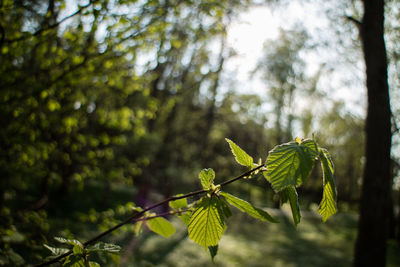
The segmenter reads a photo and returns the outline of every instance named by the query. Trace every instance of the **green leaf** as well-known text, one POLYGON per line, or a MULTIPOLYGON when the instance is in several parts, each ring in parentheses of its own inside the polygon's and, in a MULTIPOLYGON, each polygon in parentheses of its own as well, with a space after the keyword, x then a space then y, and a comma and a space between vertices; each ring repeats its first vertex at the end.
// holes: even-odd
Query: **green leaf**
POLYGON ((83 257, 80 255, 72 254, 74 255, 69 255, 65 260, 63 264, 64 267, 86 267, 85 261, 83 257))
POLYGON ((321 149, 320 154, 321 164, 323 172, 323 197, 318 210, 322 217, 323 222, 326 222, 326 220, 337 212, 336 202, 337 198, 336 188, 335 181, 333 176, 334 172, 334 168, 329 152, 325 149, 321 149))
POLYGON ((141 232, 142 227, 141 229, 141 227, 143 223, 143 221, 137 221, 135 224, 134 228, 134 232, 137 237, 141 232))
POLYGON ((218 245, 214 246, 209 246, 208 248, 212 261, 214 261, 214 259, 218 252, 218 245))
POLYGON ((78 240, 72 239, 67 239, 60 237, 54 237, 55 240, 61 243, 70 245, 74 246, 79 245, 77 246, 83 247, 82 243, 78 240))
POLYGON ((69 249, 63 248, 57 248, 49 246, 45 244, 43 246, 47 248, 54 256, 59 256, 65 253, 69 252, 69 249))
POLYGON ((287 187, 292 186, 300 186, 310 174, 318 151, 315 141, 309 139, 305 139, 300 144, 297 140, 277 146, 272 150, 269 153, 266 163, 266 172, 263 173, 265 177, 271 184, 274 190, 278 192, 287 187))
POLYGON ((224 139, 228 142, 231 149, 232 153, 235 157, 236 161, 241 165, 251 168, 253 168, 253 158, 250 156, 243 150, 237 145, 234 142, 227 138, 224 139))
POLYGON ((113 266, 120 266, 120 255, 116 254, 110 254, 111 259, 113 263, 113 266))
POLYGON ((102 252, 114 253, 115 254, 120 252, 121 248, 120 246, 110 243, 99 242, 89 247, 87 250, 91 252, 101 251, 102 252))
POLYGON ((188 228, 188 232, 189 236, 193 241, 202 246, 206 249, 210 246, 217 246, 220 239, 225 228, 223 213, 220 208, 219 201, 215 196, 210 197, 212 198, 207 197, 203 198, 199 204, 197 208, 193 213, 189 221, 188 228))
POLYGON ((76 245, 74 246, 73 247, 73 253, 76 254, 83 254, 84 250, 82 246, 76 245))
POLYGON ((293 220, 296 226, 299 222, 300 223, 301 216, 299 204, 298 199, 298 195, 296 190, 294 186, 291 186, 284 189, 280 192, 281 200, 282 204, 283 203, 289 202, 291 208, 293 220))
POLYGON ((99 263, 91 261, 89 261, 89 266, 92 267, 101 267, 101 265, 99 263))
MULTIPOLYGON (((169 202, 169 206, 174 209, 186 208, 188 206, 187 199, 185 198, 181 198, 183 199, 180 199, 172 201, 169 202)), ((175 196, 180 196, 184 194, 179 194, 175 196)))
POLYGON ((220 202, 220 204, 221 210, 222 210, 225 217, 226 218, 228 218, 232 216, 232 212, 225 198, 222 198, 220 202))
POLYGON ((275 223, 279 222, 276 220, 270 215, 265 211, 252 205, 252 204, 246 201, 236 197, 228 193, 224 192, 220 192, 221 195, 225 197, 225 198, 229 203, 237 208, 241 211, 257 219, 259 219, 263 221, 267 221, 275 223))
POLYGON ((210 188, 213 183, 214 177, 215 179, 215 174, 214 170, 210 168, 211 169, 204 169, 199 173, 199 177, 201 181, 201 183, 203 187, 203 189, 207 190, 210 189, 210 188))
POLYGON ((175 233, 175 229, 174 227, 169 221, 162 217, 157 217, 152 219, 151 219, 146 222, 150 230, 158 234, 167 238, 168 238, 174 234, 175 233))
POLYGON ((188 226, 190 218, 191 217, 189 212, 184 212, 186 213, 182 213, 179 215, 178 216, 183 223, 187 226, 188 226))

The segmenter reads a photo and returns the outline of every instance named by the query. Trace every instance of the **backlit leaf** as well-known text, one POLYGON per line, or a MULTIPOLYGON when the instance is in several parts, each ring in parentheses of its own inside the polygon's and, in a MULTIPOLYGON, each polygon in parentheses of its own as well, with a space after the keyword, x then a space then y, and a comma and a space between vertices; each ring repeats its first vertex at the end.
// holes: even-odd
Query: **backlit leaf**
POLYGON ((193 241, 207 249, 207 247, 214 246, 218 245, 220 239, 225 228, 223 217, 223 213, 220 208, 219 201, 214 195, 210 198, 206 197, 202 199, 197 208, 193 213, 189 221, 188 228, 188 232, 189 236, 193 241))
POLYGON ((320 154, 322 170, 323 170, 323 197, 319 207, 318 212, 322 215, 322 219, 325 223, 326 220, 337 212, 336 202, 337 196, 335 182, 333 175, 334 173, 334 167, 330 155, 326 149, 321 149, 320 154))
POLYGON ((162 217, 158 217, 151 219, 146 222, 150 230, 154 232, 167 238, 171 236, 175 233, 175 229, 174 227, 169 221, 162 217))
POLYGON ((277 221, 270 215, 265 211, 252 205, 252 204, 246 201, 229 194, 229 193, 224 192, 220 192, 221 195, 225 197, 225 198, 229 203, 237 208, 243 212, 244 212, 253 217, 259 219, 263 221, 267 221, 276 223, 277 221))
POLYGON ((143 223, 143 221, 137 221, 134 226, 134 231, 136 236, 137 236, 141 233, 142 227, 141 227, 143 223))
POLYGON ((210 188, 213 183, 214 177, 215 179, 215 174, 214 170, 210 168, 211 169, 204 169, 199 173, 199 177, 201 181, 201 183, 204 189, 207 190, 210 188))
POLYGON ((291 186, 284 189, 280 192, 281 200, 282 204, 283 203, 289 202, 291 208, 293 220, 296 226, 300 221, 301 217, 300 208, 298 200, 298 195, 294 186, 291 186))
MULTIPOLYGON (((169 202, 169 206, 174 209, 186 208, 188 206, 187 199, 185 198, 181 198, 183 199, 180 199, 172 201, 169 202)), ((175 196, 180 196, 184 194, 179 194, 175 196)))
POLYGON ((226 138, 225 140, 228 142, 232 152, 235 157, 236 161, 240 164, 247 167, 251 168, 255 167, 253 165, 253 158, 250 156, 243 150, 231 140, 226 138))
POLYGON ((271 184, 274 190, 278 192, 287 187, 292 186, 300 186, 310 174, 317 154, 317 146, 314 140, 307 139, 299 143, 294 141, 277 146, 272 150, 269 153, 266 163, 266 172, 264 172, 264 176, 271 184))
POLYGON ((190 218, 190 213, 186 212, 184 214, 183 212, 180 216, 179 214, 178 216, 183 223, 187 226, 188 226, 190 218))

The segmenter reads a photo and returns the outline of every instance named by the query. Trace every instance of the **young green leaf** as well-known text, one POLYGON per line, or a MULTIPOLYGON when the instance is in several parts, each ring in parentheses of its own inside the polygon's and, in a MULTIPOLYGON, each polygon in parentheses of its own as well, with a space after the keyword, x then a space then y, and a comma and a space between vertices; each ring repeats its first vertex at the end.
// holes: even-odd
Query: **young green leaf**
POLYGON ((73 247, 73 253, 76 254, 83 254, 84 252, 84 248, 82 246, 76 245, 74 246, 73 247))
POLYGON ((277 146, 272 150, 269 153, 266 163, 266 172, 264 172, 264 176, 271 184, 274 190, 278 192, 287 187, 292 186, 298 186, 302 184, 310 174, 315 161, 317 145, 313 140, 307 139, 300 142, 294 141, 277 146))
POLYGON ((300 144, 300 145, 306 152, 310 160, 314 160, 318 157, 319 153, 318 146, 316 142, 312 139, 304 139, 300 144))
POLYGON ((298 196, 296 190, 294 186, 291 186, 284 189, 280 192, 281 200, 282 204, 283 203, 289 202, 291 208, 293 220, 296 226, 300 221, 301 217, 299 204, 298 201, 298 196))
POLYGON ((154 232, 167 238, 168 238, 174 234, 175 233, 175 229, 174 227, 169 221, 162 217, 157 217, 152 219, 151 219, 146 222, 150 230, 154 232))
POLYGON ((57 248, 49 246, 45 244, 43 246, 47 248, 54 256, 59 256, 65 253, 69 252, 69 249, 63 248, 57 248))
POLYGON ((181 213, 183 214, 179 215, 178 216, 183 223, 187 226, 188 226, 190 218, 191 217, 189 213, 188 212, 184 212, 186 213, 181 213))
POLYGON ((120 255, 118 254, 111 254, 109 255, 112 261, 114 267, 115 266, 120 266, 120 255))
POLYGON ((236 161, 241 165, 251 168, 253 168, 253 158, 250 156, 243 150, 237 145, 234 142, 227 138, 224 139, 228 142, 231 149, 232 153, 235 157, 236 161))
POLYGON ((91 252, 97 252, 101 251, 102 252, 115 253, 115 254, 120 252, 121 248, 120 246, 110 243, 99 242, 89 247, 87 250, 91 252))
POLYGON ((326 222, 326 220, 337 212, 336 203, 336 198, 337 198, 335 182, 333 177, 334 171, 334 167, 330 155, 326 149, 321 149, 320 152, 321 164, 323 172, 323 197, 318 210, 322 217, 323 222, 326 222))
POLYGON ((318 150, 318 146, 316 142, 314 140, 310 139, 304 139, 300 144, 300 148, 302 149, 303 153, 301 158, 301 162, 300 166, 301 170, 301 175, 302 183, 306 182, 305 181, 310 175, 316 159, 317 159, 319 153, 318 150))
POLYGON ((66 267, 86 267, 85 259, 80 255, 73 254, 66 257, 66 258, 64 262, 63 261, 63 266, 66 267))
POLYGON ((202 188, 206 190, 210 189, 210 188, 213 183, 214 178, 215 180, 215 173, 213 169, 209 168, 210 169, 204 169, 199 173, 199 177, 202 185, 204 187, 202 188))
POLYGON ((279 222, 276 220, 270 215, 265 211, 259 208, 253 206, 253 205, 246 201, 229 194, 229 193, 224 192, 220 192, 220 193, 229 203, 237 208, 243 212, 244 212, 255 218, 259 219, 263 221, 267 221, 275 223, 279 222))
POLYGON ((55 240, 61 243, 70 245, 74 246, 77 245, 81 247, 83 247, 82 243, 78 240, 72 239, 67 239, 60 237, 54 237, 55 240))
MULTIPOLYGON (((187 199, 185 198, 181 198, 183 199, 180 199, 172 201, 169 202, 169 206, 174 209, 186 208, 188 206, 187 199)), ((180 196, 184 194, 179 194, 175 196, 180 196)))
POLYGON ((207 197, 203 198, 199 204, 197 208, 193 213, 189 221, 188 228, 188 232, 189 236, 193 241, 207 249, 207 247, 214 246, 218 245, 220 239, 225 228, 223 213, 219 206, 219 200, 214 196, 210 197, 212 198, 207 197))
POLYGON ((143 225, 143 221, 137 221, 134 226, 134 232, 137 237, 141 232, 142 228, 141 226, 143 225))
POLYGON ((101 267, 101 265, 99 263, 91 261, 89 261, 89 266, 92 267, 101 267))

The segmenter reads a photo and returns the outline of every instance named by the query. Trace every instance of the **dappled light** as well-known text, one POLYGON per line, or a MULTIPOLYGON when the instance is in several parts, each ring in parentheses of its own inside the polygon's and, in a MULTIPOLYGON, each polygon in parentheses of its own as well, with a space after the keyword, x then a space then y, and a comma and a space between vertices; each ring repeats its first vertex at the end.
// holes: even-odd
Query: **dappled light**
POLYGON ((400 266, 400 181, 399 30, 400 13, 398 0, 374 1, 300 1, 207 0, 199 1, 160 0, 71 0, 25 1, 2 0, 0 7, 0 266, 353 266, 400 266))

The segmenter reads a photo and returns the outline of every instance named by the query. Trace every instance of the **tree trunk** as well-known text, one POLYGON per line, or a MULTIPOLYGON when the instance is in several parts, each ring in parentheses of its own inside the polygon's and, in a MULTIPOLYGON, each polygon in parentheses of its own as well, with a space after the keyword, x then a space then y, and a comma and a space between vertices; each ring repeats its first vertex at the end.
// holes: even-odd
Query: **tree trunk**
POLYGON ((361 36, 366 67, 366 81, 368 97, 368 104, 366 124, 366 162, 364 170, 357 240, 355 250, 354 266, 385 266, 386 260, 386 242, 388 234, 389 214, 387 207, 391 190, 390 160, 391 138, 391 115, 387 74, 387 62, 384 35, 384 0, 363 0, 364 8, 364 16, 361 25, 361 36))

